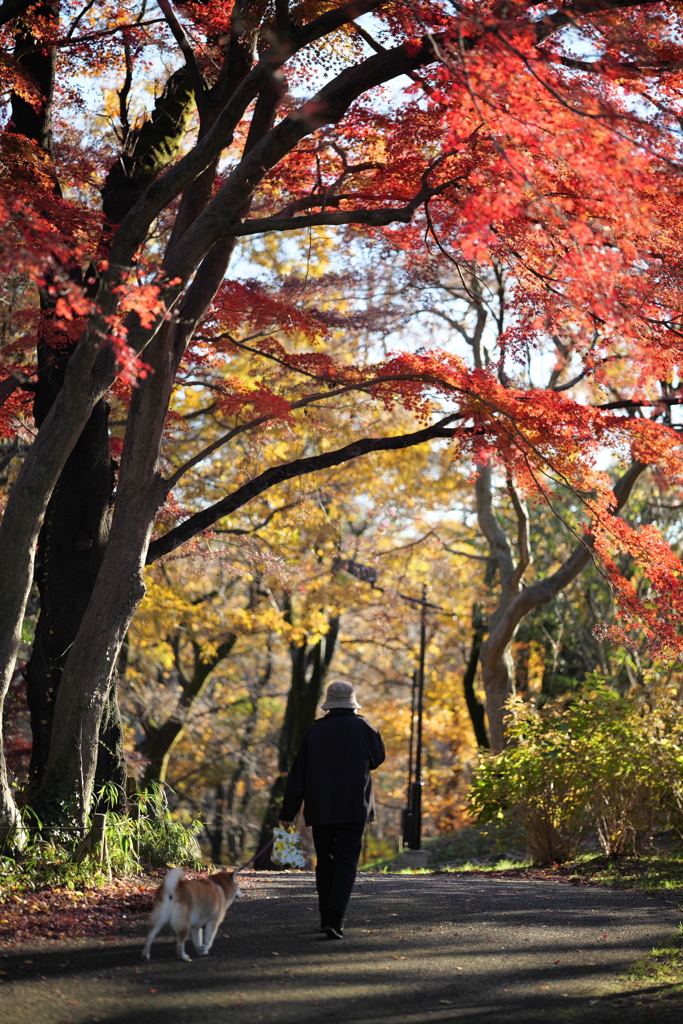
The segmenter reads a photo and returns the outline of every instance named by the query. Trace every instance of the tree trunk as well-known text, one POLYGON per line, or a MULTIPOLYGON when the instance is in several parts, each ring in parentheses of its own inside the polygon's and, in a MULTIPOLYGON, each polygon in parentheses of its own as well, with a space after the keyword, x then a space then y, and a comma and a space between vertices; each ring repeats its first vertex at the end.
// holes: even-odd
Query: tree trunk
MULTIPOLYGON (((523 573, 531 561, 528 545, 528 529, 526 513, 519 499, 513 482, 508 479, 508 489, 518 518, 517 565, 513 559, 510 543, 493 512, 491 490, 491 466, 480 466, 476 485, 478 518, 482 531, 488 540, 501 576, 501 590, 496 609, 490 617, 489 633, 481 648, 481 661, 491 748, 494 753, 499 753, 505 747, 504 706, 507 697, 513 692, 514 670, 511 646, 521 621, 533 609, 551 600, 581 573, 590 560, 593 547, 593 537, 587 532, 555 573, 525 587, 521 582, 523 573)), ((636 482, 646 467, 637 461, 614 484, 615 503, 611 511, 615 514, 624 506, 636 482)))
POLYGON ((141 753, 149 759, 143 778, 143 787, 154 781, 165 782, 171 753, 183 734, 192 710, 207 689, 212 672, 229 654, 237 640, 237 636, 233 634, 219 645, 214 656, 207 661, 202 658, 200 646, 193 641, 194 664, 191 676, 186 675, 182 667, 180 657, 180 636, 176 636, 171 645, 175 650, 176 671, 181 689, 181 695, 175 712, 163 724, 158 725, 150 721, 143 721, 142 726, 146 737, 139 748, 141 753))
POLYGON ((482 679, 486 696, 486 714, 488 721, 488 734, 492 751, 498 753, 503 750, 505 743, 504 717, 505 713, 504 705, 509 696, 513 693, 514 665, 509 643, 502 654, 492 645, 487 646, 488 641, 484 641, 481 650, 481 659, 482 679))
POLYGON ((484 707, 477 698, 474 690, 477 668, 479 664, 482 643, 485 630, 484 622, 479 605, 475 603, 472 610, 472 644, 467 666, 463 678, 463 686, 465 698, 477 744, 480 748, 489 749, 489 741, 486 728, 484 707))
MULTIPOLYGON (((42 821, 60 821, 65 817, 81 816, 90 804, 95 777, 100 722, 107 702, 121 648, 134 613, 144 594, 143 567, 153 523, 165 497, 165 487, 156 475, 156 460, 163 423, 155 425, 137 417, 134 409, 141 402, 139 388, 133 398, 126 439, 133 451, 131 458, 136 470, 126 472, 124 463, 109 540, 91 599, 66 662, 55 706, 52 740, 42 783, 33 805, 42 821), (80 750, 74 744, 74 737, 79 737, 80 750)), ((153 374, 155 387, 159 385, 159 378, 153 374)))
MULTIPOLYGON (((103 557, 110 524, 114 477, 109 449, 107 404, 99 401, 64 467, 49 504, 44 524, 39 537, 36 574, 41 604, 32 654, 26 669, 27 695, 31 716, 33 747, 29 777, 29 794, 34 793, 41 784, 47 762, 55 703, 59 690, 62 671, 88 604, 103 557)), ((109 719, 109 729, 119 720, 113 709, 109 719)), ((114 748, 121 746, 121 739, 110 736, 114 748)))
POLYGON ((214 866, 220 866, 222 858, 223 830, 224 824, 225 789, 226 789, 225 783, 218 783, 215 787, 215 807, 213 823, 211 828, 205 827, 209 840, 211 849, 211 861, 214 866))
POLYGON ((127 767, 125 757, 123 737, 123 727, 118 700, 117 674, 114 673, 100 724, 95 774, 93 788, 96 801, 93 807, 94 812, 103 813, 110 810, 125 814, 127 767))

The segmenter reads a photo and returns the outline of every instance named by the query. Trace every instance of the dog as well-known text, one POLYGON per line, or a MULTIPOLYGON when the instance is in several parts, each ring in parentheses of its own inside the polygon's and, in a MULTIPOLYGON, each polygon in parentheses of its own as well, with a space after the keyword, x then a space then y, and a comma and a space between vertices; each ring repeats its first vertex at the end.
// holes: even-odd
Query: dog
POLYGON ((187 880, 182 869, 174 868, 167 874, 163 883, 156 891, 145 945, 141 956, 149 961, 152 942, 164 925, 169 924, 175 933, 177 954, 180 959, 187 961, 191 959, 185 951, 185 943, 190 934, 198 955, 205 955, 209 953, 217 931, 228 909, 234 900, 243 896, 234 871, 220 871, 204 878, 187 880))

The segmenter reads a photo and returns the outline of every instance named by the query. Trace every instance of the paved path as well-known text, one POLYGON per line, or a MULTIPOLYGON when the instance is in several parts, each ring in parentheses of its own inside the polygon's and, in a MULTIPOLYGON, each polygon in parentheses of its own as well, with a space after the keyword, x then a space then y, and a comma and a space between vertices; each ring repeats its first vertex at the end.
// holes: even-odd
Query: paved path
POLYGON ((683 1021, 683 1003, 652 1002, 659 993, 645 992, 624 1004, 614 993, 616 976, 676 930, 683 915, 673 903, 641 893, 545 882, 457 875, 417 876, 363 875, 357 882, 343 942, 330 941, 319 935, 312 874, 250 875, 246 875, 245 897, 231 908, 210 955, 183 964, 175 959, 171 932, 163 932, 154 945, 150 964, 139 961, 146 919, 132 919, 129 934, 107 941, 76 940, 23 946, 0 956, 0 1021, 4 1024, 78 1024, 95 1019, 110 1024, 238 1024, 310 1024, 329 1021, 358 1024, 414 1024, 425 1021, 454 1021, 478 1024, 578 1021, 599 1024, 612 1019, 621 1022, 683 1021))

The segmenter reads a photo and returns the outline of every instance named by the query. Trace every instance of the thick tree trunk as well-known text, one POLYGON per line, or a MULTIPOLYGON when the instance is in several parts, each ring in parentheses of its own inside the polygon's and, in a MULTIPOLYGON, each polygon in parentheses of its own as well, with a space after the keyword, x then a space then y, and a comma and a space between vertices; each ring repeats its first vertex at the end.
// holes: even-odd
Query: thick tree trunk
POLYGON ((95 796, 94 812, 104 813, 108 810, 124 813, 126 805, 126 790, 127 768, 124 749, 123 726, 118 699, 118 677, 114 673, 100 724, 93 791, 95 796))
POLYGON ((59 822, 66 818, 80 818, 90 806, 96 772, 100 724, 108 700, 120 649, 134 613, 145 592, 142 576, 141 552, 144 559, 154 514, 141 516, 136 531, 121 536, 131 517, 119 517, 119 531, 114 520, 110 541, 90 603, 64 669, 56 703, 51 744, 42 784, 34 800, 34 807, 42 821, 59 822), (65 794, 71 794, 68 806, 64 806, 65 794))
POLYGON ((41 600, 41 605, 32 655, 26 669, 27 695, 31 716, 33 747, 30 769, 30 791, 36 791, 41 783, 48 757, 54 710, 63 668, 91 596, 104 553, 110 522, 113 487, 113 467, 109 450, 107 405, 100 400, 66 463, 50 502, 39 540, 36 576, 41 600))
POLYGON ((481 647, 481 661, 482 679, 486 696, 486 713, 488 721, 488 735, 491 749, 497 754, 505 747, 504 710, 505 702, 513 692, 514 666, 509 644, 501 655, 494 645, 487 646, 486 640, 481 647))
POLYGON ((42 784, 33 803, 39 816, 43 821, 59 821, 66 817, 80 817, 90 805, 96 768, 99 729, 120 653, 132 617, 144 594, 143 567, 155 517, 166 496, 166 488, 156 470, 167 402, 173 376, 169 371, 168 347, 172 345, 172 330, 169 326, 156 340, 149 356, 154 371, 134 393, 129 416, 119 487, 109 540, 89 604, 66 662, 55 706, 52 740, 42 784), (64 807, 64 794, 70 794, 70 806, 64 807))
POLYGON ((145 739, 140 745, 139 749, 147 761, 141 784, 143 789, 153 782, 165 783, 166 779, 169 761, 172 751, 180 736, 185 726, 185 719, 171 718, 158 727, 150 726, 145 726, 145 739))

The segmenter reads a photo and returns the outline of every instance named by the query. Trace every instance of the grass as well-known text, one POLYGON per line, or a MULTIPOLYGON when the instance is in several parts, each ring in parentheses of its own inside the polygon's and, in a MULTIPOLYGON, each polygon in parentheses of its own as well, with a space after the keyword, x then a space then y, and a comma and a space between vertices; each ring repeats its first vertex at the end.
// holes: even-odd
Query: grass
MULTIPOLYGON (((449 835, 423 839, 422 848, 428 853, 427 868, 418 870, 430 872, 437 871, 455 871, 502 870, 512 866, 522 868, 528 864, 524 857, 524 839, 520 832, 476 825, 468 825, 449 835)), ((406 868, 399 853, 388 857, 379 857, 363 864, 363 870, 376 870, 392 873, 415 873, 406 868)))
POLYGON ((49 889, 63 889, 79 891, 89 888, 104 888, 113 878, 131 878, 157 867, 180 864, 198 869, 202 864, 196 838, 201 826, 199 822, 192 822, 189 827, 171 819, 170 814, 163 814, 158 817, 135 819, 109 811, 106 821, 106 856, 101 861, 86 854, 82 860, 77 855, 81 834, 57 829, 43 837, 37 827, 32 828, 31 838, 26 846, 11 853, 0 853, 0 901, 20 894, 49 889))
POLYGON ((617 982, 616 990, 598 1012, 600 1016, 598 1021, 589 1014, 587 1020, 593 1024, 612 1024, 616 1021, 627 1024, 631 1021, 659 1020, 666 1021, 680 1020, 683 997, 683 924, 665 945, 654 949, 645 957, 635 963, 617 982))
POLYGON ((678 995, 683 994, 683 923, 666 945, 660 948, 653 949, 649 955, 632 966, 627 975, 628 980, 638 984, 646 983, 650 987, 654 985, 661 985, 674 986, 678 995))
MULTIPOLYGON (((466 825, 447 836, 439 836, 422 840, 422 849, 427 852, 427 871, 447 870, 466 870, 493 869, 494 865, 503 861, 520 866, 524 864, 524 840, 520 831, 473 824, 466 825)), ((362 864, 363 870, 377 870, 402 873, 405 869, 400 853, 391 856, 379 857, 362 864)))
POLYGON ((602 857, 586 858, 562 867, 561 872, 566 873, 570 871, 577 877, 620 888, 665 891, 683 896, 683 849, 663 846, 655 849, 650 854, 640 857, 623 858, 617 861, 609 861, 602 857))
MULTIPOLYGON (((555 877, 571 880, 575 883, 594 883, 626 889, 644 889, 668 892, 674 896, 679 893, 683 903, 683 848, 679 839, 667 834, 657 836, 649 854, 609 860, 595 849, 588 849, 571 861, 560 865, 533 865, 525 856, 523 835, 519 832, 480 826, 472 824, 448 835, 423 839, 422 848, 427 852, 427 867, 420 871, 471 872, 504 872, 509 875, 555 877)), ((364 864, 362 869, 394 873, 411 873, 399 853, 390 857, 378 858, 364 864)))

